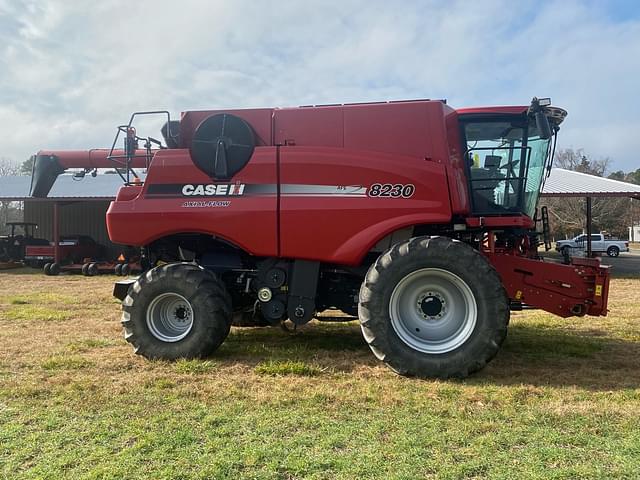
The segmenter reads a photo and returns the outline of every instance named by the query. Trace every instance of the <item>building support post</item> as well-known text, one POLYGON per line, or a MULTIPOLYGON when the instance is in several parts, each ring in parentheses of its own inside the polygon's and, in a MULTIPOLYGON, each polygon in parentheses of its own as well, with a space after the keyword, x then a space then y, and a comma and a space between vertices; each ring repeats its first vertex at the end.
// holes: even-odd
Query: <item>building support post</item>
POLYGON ((53 202, 53 231, 54 253, 54 262, 59 264, 61 259, 60 258, 60 243, 59 220, 59 202, 53 202))
POLYGON ((587 244, 587 258, 592 258, 592 243, 591 239, 592 229, 592 197, 586 197, 586 217, 587 226, 586 224, 587 244))

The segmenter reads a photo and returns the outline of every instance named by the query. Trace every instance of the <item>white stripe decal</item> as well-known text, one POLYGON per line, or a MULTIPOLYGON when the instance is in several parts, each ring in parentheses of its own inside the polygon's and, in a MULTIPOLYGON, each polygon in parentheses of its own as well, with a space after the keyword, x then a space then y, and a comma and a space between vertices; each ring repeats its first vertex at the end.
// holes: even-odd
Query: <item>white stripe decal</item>
POLYGON ((366 197, 366 187, 359 185, 315 185, 293 184, 282 184, 280 190, 282 195, 291 196, 303 196, 326 197, 366 197))

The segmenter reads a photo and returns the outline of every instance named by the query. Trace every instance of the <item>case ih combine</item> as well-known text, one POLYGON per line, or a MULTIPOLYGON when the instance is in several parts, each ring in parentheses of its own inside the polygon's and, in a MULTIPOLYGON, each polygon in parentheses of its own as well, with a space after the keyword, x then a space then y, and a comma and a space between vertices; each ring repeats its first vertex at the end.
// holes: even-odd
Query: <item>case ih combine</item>
POLYGON ((122 302, 125 337, 140 355, 151 358, 205 357, 224 341, 234 320, 258 324, 277 324, 287 319, 300 326, 320 312, 336 308, 359 318, 363 334, 374 355, 400 374, 460 378, 480 369, 495 356, 505 338, 511 310, 534 307, 562 316, 607 315, 608 271, 595 259, 572 259, 569 265, 545 261, 539 256, 536 223, 542 224, 548 250, 546 211, 536 215, 538 197, 551 162, 556 134, 567 112, 535 98, 531 105, 454 110, 442 101, 415 101, 270 109, 183 112, 180 122, 171 122, 167 112, 134 113, 128 125, 119 127, 112 149, 81 152, 39 152, 35 160, 32 195, 45 197, 58 174, 68 168, 118 167, 125 183, 107 212, 107 226, 112 242, 141 247, 144 271, 137 280, 117 283, 114 293, 122 302), (140 115, 154 113, 168 116, 162 131, 166 143, 138 136, 132 122, 140 115), (148 168, 144 183, 135 169, 148 168), (124 149, 114 149, 123 138, 124 149))

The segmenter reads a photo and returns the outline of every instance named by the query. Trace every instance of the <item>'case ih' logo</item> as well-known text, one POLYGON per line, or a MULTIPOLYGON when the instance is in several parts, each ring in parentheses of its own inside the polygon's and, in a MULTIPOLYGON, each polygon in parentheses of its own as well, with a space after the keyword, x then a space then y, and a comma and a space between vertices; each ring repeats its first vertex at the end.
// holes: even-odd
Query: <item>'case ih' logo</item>
POLYGON ((236 196, 243 195, 245 187, 245 184, 199 184, 195 185, 191 184, 187 184, 182 187, 182 194, 185 196, 236 196))

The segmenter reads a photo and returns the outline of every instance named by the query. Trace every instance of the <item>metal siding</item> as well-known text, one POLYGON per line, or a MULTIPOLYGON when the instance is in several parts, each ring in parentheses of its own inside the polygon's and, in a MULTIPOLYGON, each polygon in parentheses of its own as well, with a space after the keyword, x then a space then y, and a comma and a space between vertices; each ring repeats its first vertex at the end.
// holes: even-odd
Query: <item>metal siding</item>
MULTIPOLYGON (((89 201, 87 202, 77 202, 66 204, 60 201, 60 235, 82 234, 90 236, 99 243, 106 245, 111 256, 115 256, 120 251, 119 247, 110 242, 107 232, 105 218, 110 201, 89 201)), ((26 200, 24 210, 24 221, 37 223, 39 227, 36 234, 51 241, 53 236, 53 202, 47 201, 32 201, 26 200)))

